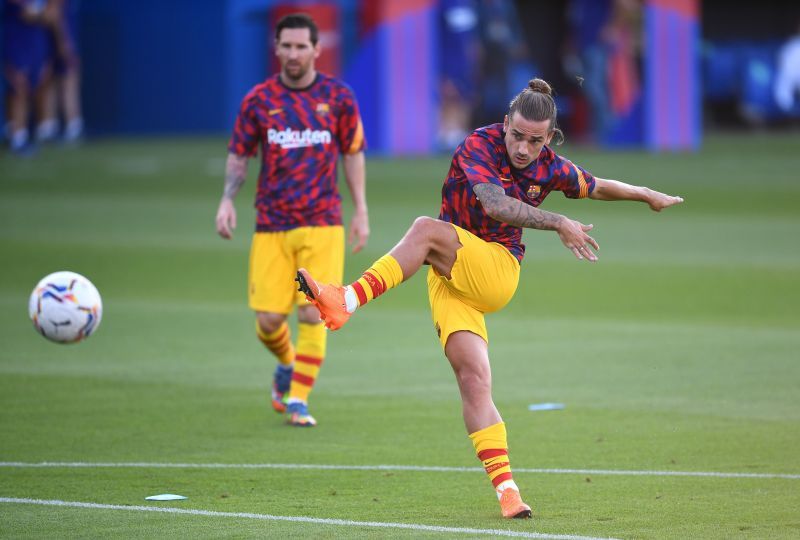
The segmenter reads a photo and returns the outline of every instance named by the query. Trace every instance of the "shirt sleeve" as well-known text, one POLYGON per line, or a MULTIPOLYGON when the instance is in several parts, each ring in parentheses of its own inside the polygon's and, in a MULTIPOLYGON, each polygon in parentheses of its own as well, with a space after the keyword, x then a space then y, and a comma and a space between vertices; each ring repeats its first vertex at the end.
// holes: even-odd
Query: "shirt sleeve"
POLYGON ((244 157, 252 157, 256 156, 258 149, 260 137, 259 123, 249 94, 243 101, 236 119, 232 136, 228 145, 228 151, 233 154, 244 157))
POLYGON ((363 126, 357 102, 353 93, 348 87, 343 86, 340 104, 340 114, 338 120, 338 140, 340 151, 344 154, 354 154, 362 151, 366 149, 366 140, 364 134, 363 126))
POLYGON ((478 134, 472 133, 464 142, 457 153, 456 158, 456 162, 463 172, 470 186, 473 187, 478 184, 491 183, 502 187, 502 183, 499 177, 499 172, 495 163, 496 159, 493 153, 491 144, 488 140, 478 134))
POLYGON ((562 191, 566 197, 575 199, 588 197, 595 187, 595 179, 589 172, 566 159, 556 156, 554 171, 556 181, 554 189, 562 191))

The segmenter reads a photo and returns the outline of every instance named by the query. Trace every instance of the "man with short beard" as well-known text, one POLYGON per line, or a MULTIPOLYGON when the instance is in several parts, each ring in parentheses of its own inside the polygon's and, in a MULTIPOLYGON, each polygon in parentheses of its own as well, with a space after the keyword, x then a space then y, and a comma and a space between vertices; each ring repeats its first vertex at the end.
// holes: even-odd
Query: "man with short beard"
POLYGON ((316 420, 308 413, 308 398, 326 353, 326 332, 316 307, 308 304, 293 288, 293 277, 299 267, 314 268, 314 272, 329 281, 340 282, 343 276, 344 256, 344 230, 342 224, 341 199, 337 186, 337 164, 340 153, 354 208, 348 236, 354 252, 360 251, 368 239, 369 229, 365 189, 365 140, 357 102, 351 89, 340 80, 315 70, 315 61, 320 54, 318 27, 308 15, 299 13, 284 16, 276 25, 275 50, 282 70, 250 90, 243 100, 228 148, 224 191, 216 217, 217 233, 229 240, 236 225, 236 213, 233 200, 246 179, 248 159, 261 152, 261 163, 255 205, 257 211, 256 228, 251 245, 249 273, 249 305, 256 313, 256 334, 277 359, 271 398, 275 412, 287 412, 289 425, 307 427, 316 426, 316 420), (298 308, 298 334, 296 344, 292 342, 287 318, 296 304, 298 308))

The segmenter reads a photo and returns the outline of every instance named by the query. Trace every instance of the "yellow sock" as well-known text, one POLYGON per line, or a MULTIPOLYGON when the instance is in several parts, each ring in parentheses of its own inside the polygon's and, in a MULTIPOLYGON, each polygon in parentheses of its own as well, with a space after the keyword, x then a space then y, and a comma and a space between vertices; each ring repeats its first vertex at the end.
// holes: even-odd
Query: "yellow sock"
POLYGON ((316 324, 298 323, 298 332, 297 351, 295 357, 295 363, 289 395, 289 400, 299 400, 307 403, 309 394, 316 380, 325 355, 327 334, 323 323, 316 324))
POLYGON ((388 290, 400 284, 403 280, 403 275, 401 267, 397 261, 393 256, 386 254, 375 262, 370 268, 365 271, 361 278, 350 284, 356 294, 359 306, 361 306, 376 298, 388 290))
POLYGON ((278 329, 272 333, 265 333, 256 320, 256 332, 259 339, 277 358, 278 362, 283 365, 289 365, 294 361, 295 355, 295 351, 291 341, 291 332, 288 324, 285 320, 278 329))
POLYGON ((473 443, 477 456, 481 461, 495 489, 504 481, 513 481, 508 457, 507 444, 507 435, 504 422, 501 422, 468 435, 473 443))

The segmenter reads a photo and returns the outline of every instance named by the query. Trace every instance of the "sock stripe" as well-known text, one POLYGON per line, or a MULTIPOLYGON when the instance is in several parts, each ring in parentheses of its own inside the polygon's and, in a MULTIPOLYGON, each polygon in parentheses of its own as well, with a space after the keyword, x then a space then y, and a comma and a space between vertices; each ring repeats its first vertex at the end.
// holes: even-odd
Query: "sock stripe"
POLYGON ((507 449, 487 449, 478 453, 478 457, 481 461, 485 461, 492 458, 500 456, 507 456, 507 449))
POLYGON ((286 339, 288 332, 288 326, 281 329, 280 334, 274 337, 271 337, 265 334, 259 334, 263 342, 268 346, 275 345, 281 341, 286 339))
POLYGON ((296 362, 313 365, 318 367, 322 365, 323 359, 321 358, 308 356, 304 355, 296 354, 295 359, 296 362))
POLYGON ((299 373, 295 370, 292 375, 292 383, 296 382, 311 388, 315 383, 315 378, 310 376, 299 373))
POLYGON ((270 346, 270 350, 276 355, 279 356, 283 354, 288 351, 291 347, 292 346, 291 342, 287 341, 286 343, 281 346, 282 347, 277 348, 273 346, 270 346))
POLYGON ((352 284, 352 287, 356 294, 358 299, 359 305, 363 305, 367 303, 368 299, 365 291, 361 284, 357 281, 352 284))
POLYGON ((510 471, 501 474, 493 478, 492 479, 492 483, 494 487, 496 487, 503 482, 508 480, 512 480, 512 474, 510 471))
POLYGON ((384 293, 385 287, 377 277, 372 273, 367 271, 362 275, 372 290, 373 295, 373 299, 384 293))

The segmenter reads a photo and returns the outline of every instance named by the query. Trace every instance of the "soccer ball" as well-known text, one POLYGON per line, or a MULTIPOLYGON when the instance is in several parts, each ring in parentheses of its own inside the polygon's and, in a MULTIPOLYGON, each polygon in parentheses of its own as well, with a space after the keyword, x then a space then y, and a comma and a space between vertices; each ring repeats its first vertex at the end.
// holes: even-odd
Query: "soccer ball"
POLYGON ((98 290, 87 278, 74 272, 60 271, 46 276, 35 287, 29 299, 29 315, 35 327, 45 338, 58 343, 76 343, 88 337, 99 326, 102 315, 102 302, 98 290))

